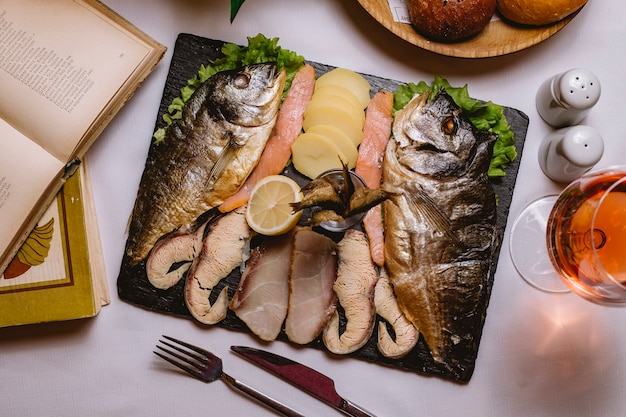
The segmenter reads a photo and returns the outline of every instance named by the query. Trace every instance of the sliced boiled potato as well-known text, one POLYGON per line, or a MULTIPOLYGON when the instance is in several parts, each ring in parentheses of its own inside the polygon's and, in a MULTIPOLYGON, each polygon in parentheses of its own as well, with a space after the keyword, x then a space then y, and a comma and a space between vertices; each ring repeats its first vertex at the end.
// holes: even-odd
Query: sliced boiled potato
POLYGON ((307 105, 305 110, 303 116, 306 119, 309 114, 316 111, 321 108, 329 106, 350 113, 351 117, 363 124, 365 119, 365 113, 359 106, 355 107, 347 100, 339 96, 328 95, 322 96, 317 96, 313 95, 313 96, 307 105))
POLYGON ((347 88, 337 85, 326 85, 315 89, 314 93, 312 98, 318 98, 330 96, 339 96, 343 99, 349 101, 353 107, 357 107, 363 109, 361 101, 354 95, 354 93, 347 88))
POLYGON ((340 86, 348 89, 358 98, 361 103, 363 109, 367 107, 370 99, 370 84, 363 76, 353 71, 343 68, 336 68, 318 77, 314 88, 316 90, 325 86, 330 85, 340 86))
POLYGON ((325 171, 342 167, 342 163, 346 158, 337 145, 333 143, 330 139, 318 134, 310 134, 305 132, 300 134, 291 147, 292 151, 292 161, 295 169, 304 175, 312 179, 315 178, 325 171))
POLYGON ((341 130, 334 126, 328 125, 314 125, 309 129, 307 133, 321 135, 331 140, 340 150, 346 158, 345 161, 350 169, 355 168, 358 156, 358 152, 357 148, 347 135, 341 130))
POLYGON ((316 125, 329 125, 334 126, 341 130, 348 136, 355 146, 359 146, 362 139, 363 119, 362 117, 349 109, 339 108, 329 105, 317 107, 305 113, 303 124, 303 128, 306 133, 312 127, 316 125))

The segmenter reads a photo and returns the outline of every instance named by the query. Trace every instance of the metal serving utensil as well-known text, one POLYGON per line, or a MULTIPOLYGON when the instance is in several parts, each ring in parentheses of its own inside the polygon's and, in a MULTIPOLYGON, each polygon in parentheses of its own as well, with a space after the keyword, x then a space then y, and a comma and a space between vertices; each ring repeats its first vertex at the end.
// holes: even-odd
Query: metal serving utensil
POLYGON ((335 388, 334 381, 329 377, 307 366, 292 360, 270 352, 245 346, 231 346, 231 350, 251 361, 258 366, 284 379, 293 385, 315 397, 345 414, 352 417, 375 417, 375 415, 358 405, 339 395, 335 388))
POLYGON ((268 396, 225 373, 222 367, 222 362, 220 358, 207 350, 201 348, 168 336, 163 335, 164 338, 170 341, 159 340, 165 347, 159 345, 155 346, 161 351, 153 351, 156 355, 205 383, 209 383, 219 379, 239 390, 254 398, 281 414, 288 417, 304 417, 303 415, 280 402, 268 396))

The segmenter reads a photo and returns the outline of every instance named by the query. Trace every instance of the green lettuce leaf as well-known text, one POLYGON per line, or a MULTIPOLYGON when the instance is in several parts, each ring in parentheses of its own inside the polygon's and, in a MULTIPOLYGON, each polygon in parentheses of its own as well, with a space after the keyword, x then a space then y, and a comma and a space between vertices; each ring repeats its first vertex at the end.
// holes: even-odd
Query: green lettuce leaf
POLYGON ((292 51, 283 48, 278 45, 278 38, 268 38, 260 33, 254 37, 248 37, 248 46, 241 46, 231 43, 224 44, 222 48, 223 57, 210 62, 206 65, 201 65, 197 72, 181 90, 180 95, 169 105, 167 113, 163 115, 163 119, 166 123, 166 127, 157 130, 153 135, 156 145, 164 140, 167 127, 175 120, 182 118, 182 109, 195 90, 210 77, 216 73, 221 71, 234 69, 246 65, 267 62, 277 62, 279 69, 286 68, 286 80, 283 92, 283 100, 291 85, 293 78, 297 72, 304 64, 304 58, 292 51))
POLYGON ((479 130, 490 130, 498 136, 494 145, 493 154, 488 172, 489 177, 501 177, 506 175, 504 168, 517 157, 513 133, 506 118, 503 113, 503 107, 490 101, 486 103, 471 98, 466 84, 462 87, 452 87, 446 79, 436 76, 431 86, 421 80, 418 84, 410 83, 398 87, 394 96, 394 112, 403 108, 415 95, 430 91, 430 99, 442 88, 451 96, 457 105, 463 109, 474 126, 479 130))

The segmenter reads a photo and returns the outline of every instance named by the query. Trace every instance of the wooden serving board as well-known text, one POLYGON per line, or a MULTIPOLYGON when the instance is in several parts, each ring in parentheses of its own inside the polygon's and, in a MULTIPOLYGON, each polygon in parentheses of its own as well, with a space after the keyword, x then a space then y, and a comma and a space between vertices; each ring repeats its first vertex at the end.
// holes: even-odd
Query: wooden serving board
POLYGON ((546 40, 558 32, 570 22, 578 12, 574 13, 560 21, 550 25, 537 27, 513 25, 501 20, 492 20, 482 32, 471 38, 460 42, 448 43, 437 42, 426 38, 417 32, 411 24, 395 22, 389 6, 388 0, 358 0, 361 6, 376 20, 386 28, 399 37, 423 49, 443 55, 455 57, 470 58, 480 58, 500 56, 519 51, 528 48, 546 40))
MULTIPOLYGON (((129 258, 125 255, 123 259, 117 283, 120 298, 126 302, 158 312, 175 315, 194 320, 186 308, 183 296, 184 278, 172 288, 165 290, 156 289, 148 281, 145 270, 145 261, 134 266, 130 265, 129 258)), ((180 34, 177 40, 156 123, 155 129, 165 126, 161 116, 165 113, 169 104, 179 95, 179 91, 198 70, 199 66, 220 57, 223 41, 208 39, 188 34, 180 34)), ((490 296, 501 245, 528 125, 528 117, 520 111, 505 107, 505 114, 515 134, 518 158, 506 168, 507 176, 492 181, 499 199, 497 239, 492 260, 488 283, 483 290, 484 309, 477 316, 481 322, 479 327, 481 333, 490 296)), ((435 363, 430 356, 428 349, 421 338, 416 347, 404 358, 396 360, 386 358, 379 354, 376 345, 376 330, 364 348, 344 357, 355 358, 463 382, 469 381, 473 372, 478 349, 467 348, 461 362, 462 372, 453 372, 435 363)), ((371 83, 373 93, 382 88, 393 91, 402 83, 370 75, 362 74, 371 83)), ((235 330, 249 332, 246 325, 230 310, 227 316, 218 326, 235 330)), ((216 287, 215 296, 224 285, 228 285, 231 298, 239 282, 240 274, 238 267, 216 287)), ((308 180, 290 168, 286 168, 285 173, 301 184, 308 180)), ((310 62, 315 67, 318 76, 334 67, 310 62)), ((309 347, 326 350, 320 339, 310 343, 309 347)), ((287 341, 286 336, 281 332, 279 340, 287 341)), ((148 160, 152 157, 153 148, 151 144, 148 160)), ((475 340, 480 340, 481 334, 474 334, 475 340)), ((211 331, 211 326, 207 326, 207 332, 211 331)))

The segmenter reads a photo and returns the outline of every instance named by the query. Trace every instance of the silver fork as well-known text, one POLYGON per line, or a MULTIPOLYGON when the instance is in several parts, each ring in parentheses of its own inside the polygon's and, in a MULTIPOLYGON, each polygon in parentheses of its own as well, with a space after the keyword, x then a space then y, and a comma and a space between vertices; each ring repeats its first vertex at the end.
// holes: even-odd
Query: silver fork
POLYGON ((153 353, 205 383, 209 383, 219 379, 254 398, 285 416, 290 417, 304 417, 303 415, 280 402, 241 382, 227 374, 223 371, 221 359, 209 351, 171 337, 163 335, 163 337, 173 343, 162 340, 158 341, 171 349, 157 345, 156 347, 165 354, 155 351, 153 353))

